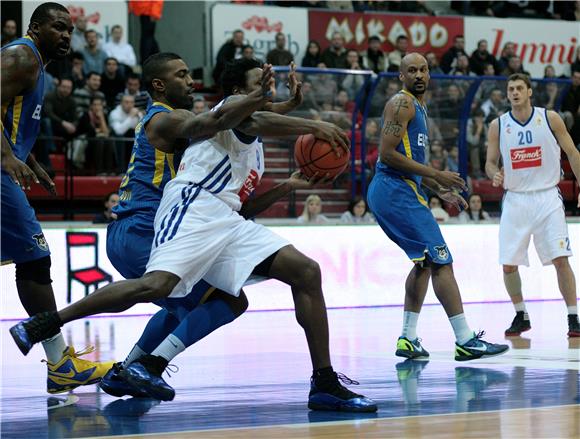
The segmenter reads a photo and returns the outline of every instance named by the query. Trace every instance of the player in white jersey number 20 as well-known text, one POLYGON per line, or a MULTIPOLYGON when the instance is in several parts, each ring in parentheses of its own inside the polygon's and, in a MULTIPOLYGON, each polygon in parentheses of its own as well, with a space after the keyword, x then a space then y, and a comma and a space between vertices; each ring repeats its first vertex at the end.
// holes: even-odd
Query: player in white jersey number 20
MULTIPOLYGON (((576 178, 580 182, 580 154, 576 149, 563 121, 558 113, 531 105, 532 89, 529 76, 515 73, 508 78, 507 95, 513 110, 492 121, 489 128, 486 173, 495 186, 503 185, 505 193, 500 224, 500 262, 503 266, 504 283, 516 310, 516 316, 511 325, 505 332, 505 336, 516 336, 532 328, 522 295, 521 280, 518 270, 519 265, 529 265, 527 250, 532 235, 535 247, 542 264, 555 266, 559 288, 567 307, 569 337, 580 337, 575 277, 568 260, 572 253, 572 246, 568 234, 562 197, 557 186, 561 177, 560 148, 566 153, 576 178), (503 161, 503 169, 498 166, 500 155, 503 161)), ((580 208, 580 195, 577 203, 580 208)))

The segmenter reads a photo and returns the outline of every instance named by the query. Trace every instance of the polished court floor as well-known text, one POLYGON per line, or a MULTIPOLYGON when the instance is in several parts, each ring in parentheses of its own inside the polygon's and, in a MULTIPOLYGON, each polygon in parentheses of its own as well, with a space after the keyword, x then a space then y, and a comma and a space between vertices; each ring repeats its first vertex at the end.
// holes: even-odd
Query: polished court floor
MULTIPOLYGON (((513 349, 504 356, 465 363, 453 361, 453 335, 440 306, 425 306, 419 324, 419 334, 432 357, 429 362, 406 362, 394 356, 395 343, 400 330, 402 311, 400 307, 333 310, 329 312, 334 368, 361 383, 353 389, 375 399, 379 405, 378 413, 370 415, 310 412, 306 407, 310 369, 305 340, 292 312, 258 312, 248 313, 188 350, 174 361, 180 370, 167 379, 177 390, 175 401, 162 403, 148 399, 114 399, 94 386, 87 386, 61 398, 72 405, 48 409, 57 402, 45 393, 46 372, 38 346, 26 357, 22 357, 7 333, 13 322, 1 322, 2 366, 0 393, 1 437, 29 439, 126 435, 171 438, 306 438, 467 437, 580 438, 580 402, 579 397, 580 339, 567 339, 565 309, 563 302, 537 302, 528 304, 533 328, 525 336, 507 340, 513 349)), ((89 343, 96 346, 95 359, 122 359, 137 339, 146 322, 146 317, 96 318, 66 326, 65 337, 79 350, 89 343)), ((504 341, 503 332, 513 317, 511 304, 466 305, 466 314, 473 329, 485 329, 487 340, 504 341)))

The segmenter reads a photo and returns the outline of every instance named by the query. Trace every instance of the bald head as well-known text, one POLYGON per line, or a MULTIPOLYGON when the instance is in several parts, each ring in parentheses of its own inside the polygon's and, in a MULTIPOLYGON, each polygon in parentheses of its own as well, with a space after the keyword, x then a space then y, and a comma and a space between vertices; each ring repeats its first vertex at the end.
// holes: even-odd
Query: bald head
POLYGON ((423 95, 425 92, 429 83, 430 77, 428 64, 426 58, 420 54, 415 52, 406 55, 401 61, 399 78, 403 83, 406 90, 417 96, 423 95))

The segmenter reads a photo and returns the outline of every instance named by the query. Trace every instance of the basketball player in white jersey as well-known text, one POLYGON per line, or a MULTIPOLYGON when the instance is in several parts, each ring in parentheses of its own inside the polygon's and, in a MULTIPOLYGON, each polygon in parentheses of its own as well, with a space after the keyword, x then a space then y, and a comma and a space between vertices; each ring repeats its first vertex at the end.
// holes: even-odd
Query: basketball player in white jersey
POLYGON ((580 154, 576 149, 559 113, 531 105, 532 90, 529 76, 522 74, 514 74, 509 77, 507 83, 507 95, 513 110, 492 121, 489 128, 486 173, 496 187, 502 185, 506 191, 503 203, 500 227, 500 262, 503 266, 504 283, 516 310, 516 315, 510 327, 505 332, 505 336, 516 336, 531 328, 530 320, 524 303, 518 265, 529 265, 527 250, 532 235, 537 253, 543 265, 554 265, 557 273, 558 285, 567 307, 569 337, 580 337, 580 327, 578 319, 575 277, 568 260, 572 253, 565 217, 563 201, 557 186, 561 177, 560 148, 566 153, 575 176, 580 182, 580 154), (498 166, 500 155, 503 161, 503 169, 498 166))

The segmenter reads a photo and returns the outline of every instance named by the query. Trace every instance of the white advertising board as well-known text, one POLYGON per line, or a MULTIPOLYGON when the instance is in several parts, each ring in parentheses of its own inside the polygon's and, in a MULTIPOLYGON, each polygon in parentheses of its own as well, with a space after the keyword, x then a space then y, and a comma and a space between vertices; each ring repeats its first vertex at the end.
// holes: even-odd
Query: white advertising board
POLYGON ((544 67, 550 64, 555 67, 557 75, 570 75, 570 65, 574 60, 575 54, 580 38, 580 22, 576 22, 556 20, 512 19, 477 17, 465 17, 464 22, 466 46, 466 50, 470 55, 477 47, 477 42, 485 38, 488 42, 488 49, 496 58, 500 57, 503 46, 508 42, 513 42, 516 47, 516 53, 522 60, 524 68, 534 77, 544 77, 544 67))
POLYGON ((214 64, 220 48, 231 37, 234 30, 239 29, 244 32, 245 42, 254 48, 255 57, 265 61, 267 53, 275 47, 275 36, 279 31, 286 35, 286 47, 294 56, 295 61, 299 66, 305 53, 308 42, 308 17, 307 10, 302 8, 295 8, 222 4, 216 4, 211 10, 212 65, 214 64))
MULTIPOLYGON (((318 262, 321 267, 326 303, 328 307, 344 307, 402 305, 404 298, 404 283, 412 265, 401 250, 390 241, 377 226, 325 226, 321 227, 272 227, 272 230, 286 238, 298 249, 318 262)), ((492 302, 509 300, 503 284, 501 267, 498 262, 498 224, 483 225, 443 225, 442 230, 454 259, 454 269, 464 302, 492 302)), ((529 252, 531 267, 521 267, 524 294, 527 300, 540 300, 561 299, 557 284, 555 270, 551 267, 542 267, 532 245, 529 252)), ((290 288, 276 281, 268 281, 245 288, 252 310, 272 310, 294 308, 290 288)), ((67 261, 64 229, 45 228, 44 232, 52 253, 52 279, 58 306, 63 307, 66 301, 67 281, 67 261)), ((14 279, 14 265, 6 265, 1 268, 1 299, 0 319, 25 317, 25 313, 19 302, 14 279)), ((123 279, 113 268, 106 256, 106 228, 96 229, 99 234, 99 266, 119 280, 123 279)), ((580 273, 578 259, 580 251, 580 223, 569 224, 569 233, 575 255, 570 262, 578 277, 580 273)), ((71 261, 73 269, 90 266, 93 262, 93 250, 80 248, 73 250, 71 261)), ((143 304, 132 308, 126 314, 149 314, 159 310, 153 305, 143 304)), ((73 287, 73 302, 83 297, 84 288, 76 282, 73 287)), ((430 305, 438 301, 430 287, 425 303, 430 305)))

